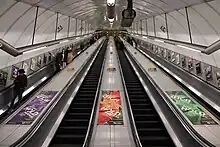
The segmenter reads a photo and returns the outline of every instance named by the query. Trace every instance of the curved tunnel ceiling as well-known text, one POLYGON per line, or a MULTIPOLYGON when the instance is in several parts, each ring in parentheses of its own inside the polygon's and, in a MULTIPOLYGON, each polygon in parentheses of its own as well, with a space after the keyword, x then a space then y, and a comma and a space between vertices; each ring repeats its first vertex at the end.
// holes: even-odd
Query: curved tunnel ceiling
MULTIPOLYGON (((48 9, 55 12, 58 12, 64 15, 70 16, 86 21, 95 25, 96 24, 104 24, 104 18, 106 14, 106 0, 17 0, 27 3, 31 5, 37 6, 48 9)), ((135 11, 136 9, 137 15, 136 20, 140 20, 146 18, 158 15, 164 13, 169 12, 193 5, 206 2, 212 0, 133 0, 134 6, 135 11)), ((127 5, 127 0, 116 0, 116 10, 117 20, 116 24, 120 24, 121 12, 127 5)))

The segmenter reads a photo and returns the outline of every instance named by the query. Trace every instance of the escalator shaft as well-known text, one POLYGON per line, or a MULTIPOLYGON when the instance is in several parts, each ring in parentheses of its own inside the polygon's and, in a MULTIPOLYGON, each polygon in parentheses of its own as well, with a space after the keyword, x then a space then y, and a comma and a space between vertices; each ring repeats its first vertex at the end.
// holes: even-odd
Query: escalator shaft
POLYGON ((95 98, 98 85, 98 83, 100 75, 105 52, 107 44, 106 40, 101 50, 98 54, 93 64, 87 74, 71 104, 60 125, 50 144, 51 147, 62 146, 67 147, 69 146, 80 147, 83 145, 87 132, 89 124, 91 114, 95 98))
POLYGON ((163 123, 153 105, 150 99, 146 93, 144 88, 138 78, 128 60, 125 55, 124 51, 122 50, 118 50, 118 53, 121 65, 124 78, 128 94, 130 101, 136 127, 141 143, 143 147, 170 147, 175 146, 166 129, 163 123))

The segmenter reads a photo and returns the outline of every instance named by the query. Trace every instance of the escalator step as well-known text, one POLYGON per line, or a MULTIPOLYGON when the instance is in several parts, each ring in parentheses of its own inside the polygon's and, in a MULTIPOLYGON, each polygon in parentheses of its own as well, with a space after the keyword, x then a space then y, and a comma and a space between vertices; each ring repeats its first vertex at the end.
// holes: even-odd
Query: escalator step
POLYGON ((174 147, 174 145, 166 129, 152 103, 150 99, 147 95, 145 91, 145 90, 137 77, 128 60, 123 51, 124 50, 118 50, 118 53, 121 65, 126 87, 127 89, 130 102, 132 111, 134 118, 135 123, 140 140, 143 147, 174 147))
POLYGON ((140 138, 142 141, 142 143, 146 144, 146 147, 158 147, 158 143, 160 147, 165 146, 167 146, 172 147, 174 145, 171 145, 171 146, 169 145, 174 143, 171 141, 169 136, 165 136, 161 137, 162 136, 157 137, 153 136, 143 136, 145 137, 140 137, 140 138))
POLYGON ((71 134, 75 132, 77 132, 77 134, 82 135, 86 134, 87 132, 87 127, 85 126, 61 126, 58 132, 56 133, 61 134, 71 134))
POLYGON ((104 57, 107 44, 106 42, 104 46, 104 49, 100 50, 99 54, 94 62, 85 78, 82 83, 68 110, 63 119, 50 145, 50 146, 55 147, 61 146, 64 147, 82 147, 86 136, 90 119, 96 93, 102 65, 104 57))
POLYGON ((72 134, 57 134, 59 135, 55 135, 56 141, 57 144, 62 143, 66 142, 64 143, 68 144, 82 144, 84 142, 85 136, 86 135, 82 135, 76 134, 78 135, 72 134))
POLYGON ((166 136, 166 132, 167 133, 165 129, 163 128, 141 128, 137 130, 139 135, 144 136, 152 136, 150 137, 156 136, 154 137, 162 136, 166 136))
POLYGON ((68 118, 72 118, 81 119, 86 119, 90 118, 90 113, 80 113, 68 112, 67 115, 68 118))

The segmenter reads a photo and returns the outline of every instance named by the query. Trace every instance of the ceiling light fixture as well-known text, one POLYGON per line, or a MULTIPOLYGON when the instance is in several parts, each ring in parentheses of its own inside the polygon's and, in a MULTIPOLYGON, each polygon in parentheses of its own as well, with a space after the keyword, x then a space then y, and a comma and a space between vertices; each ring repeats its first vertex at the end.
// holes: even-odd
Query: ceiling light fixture
POLYGON ((115 0, 107 0, 107 5, 110 6, 114 6, 115 4, 115 0))
POLYGON ((110 23, 113 23, 114 19, 115 18, 110 19, 109 17, 108 19, 110 23))

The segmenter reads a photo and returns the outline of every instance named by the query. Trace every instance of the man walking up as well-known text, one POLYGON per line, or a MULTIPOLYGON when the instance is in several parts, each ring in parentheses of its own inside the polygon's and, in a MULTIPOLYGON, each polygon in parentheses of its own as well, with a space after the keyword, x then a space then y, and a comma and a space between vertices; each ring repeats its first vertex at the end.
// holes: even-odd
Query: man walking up
POLYGON ((10 109, 13 109, 15 100, 18 96, 18 104, 20 104, 22 100, 22 95, 24 91, 27 86, 27 75, 26 77, 24 69, 19 69, 18 72, 18 76, 15 78, 14 83, 14 91, 13 89, 14 93, 13 98, 11 102, 10 109))

